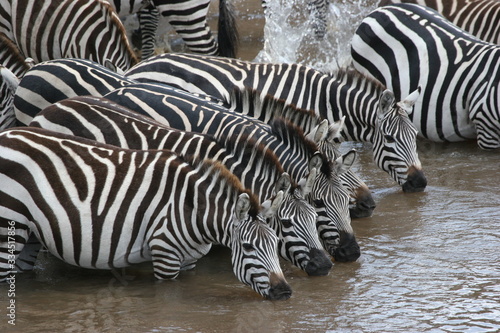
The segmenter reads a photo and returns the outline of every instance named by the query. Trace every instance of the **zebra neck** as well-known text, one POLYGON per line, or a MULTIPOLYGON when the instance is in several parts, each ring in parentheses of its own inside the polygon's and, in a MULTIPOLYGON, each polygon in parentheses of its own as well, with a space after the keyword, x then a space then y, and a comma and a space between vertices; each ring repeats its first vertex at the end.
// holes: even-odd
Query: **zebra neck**
POLYGON ((375 132, 379 97, 382 93, 384 88, 378 81, 372 80, 353 70, 342 69, 331 75, 327 85, 325 100, 322 102, 323 106, 319 108, 320 115, 332 122, 340 120, 345 115, 345 126, 342 132, 342 138, 347 141, 369 142, 373 143, 375 132))

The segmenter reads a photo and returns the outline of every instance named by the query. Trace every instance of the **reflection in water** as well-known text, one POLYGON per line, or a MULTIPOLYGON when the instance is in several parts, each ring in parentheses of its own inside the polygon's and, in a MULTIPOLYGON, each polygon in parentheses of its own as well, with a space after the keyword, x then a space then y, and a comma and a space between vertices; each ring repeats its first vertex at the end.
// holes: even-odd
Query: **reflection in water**
MULTIPOLYGON (((500 189, 500 153, 477 150, 475 143, 437 144, 421 141, 419 145, 419 153, 429 184, 424 193, 407 194, 373 163, 369 146, 365 144, 346 144, 343 149, 356 148, 360 153, 355 169, 373 191, 377 207, 372 217, 352 221, 363 254, 356 263, 336 263, 328 277, 308 277, 300 270, 284 262, 283 269, 293 289, 292 299, 281 302, 265 301, 249 288, 241 284, 233 274, 227 249, 216 248, 191 271, 183 272, 177 280, 158 282, 153 279, 151 265, 147 263, 115 272, 84 270, 68 266, 49 256, 43 254, 35 272, 18 276, 16 283, 17 324, 15 328, 8 325, 4 315, 8 300, 8 286, 0 285, 0 332, 240 332, 424 332, 500 332, 500 189)), ((240 7, 247 0, 237 0, 238 10, 250 18, 252 14, 240 7)), ((259 3, 248 7, 258 9, 259 3)))

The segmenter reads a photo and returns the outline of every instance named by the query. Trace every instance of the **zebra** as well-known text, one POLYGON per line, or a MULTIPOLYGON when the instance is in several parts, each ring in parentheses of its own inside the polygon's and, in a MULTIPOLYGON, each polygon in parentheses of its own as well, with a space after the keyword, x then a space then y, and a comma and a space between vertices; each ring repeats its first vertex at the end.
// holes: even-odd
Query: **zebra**
POLYGON ((479 1, 461 0, 383 0, 379 3, 379 7, 391 4, 402 3, 412 3, 428 7, 437 11, 452 23, 473 35, 484 41, 500 45, 500 3, 496 0, 483 0, 479 1))
POLYGON ((233 270, 238 279, 266 298, 271 299, 288 299, 292 291, 282 272, 277 255, 277 237, 264 220, 264 216, 274 213, 276 201, 280 201, 280 195, 267 207, 261 208, 256 197, 244 188, 234 176, 218 162, 206 160, 198 163, 164 150, 131 150, 38 128, 6 129, 0 133, 0 178, 3 185, 0 191, 0 276, 4 279, 12 273, 11 266, 32 232, 53 255, 67 263, 84 268, 105 269, 119 268, 146 261, 152 261, 155 277, 159 279, 175 279, 182 269, 193 268, 197 260, 208 252, 213 242, 231 248, 233 270), (15 237, 10 233, 15 228, 15 237))
POLYGON ((16 44, 23 55, 32 58, 35 63, 53 59, 73 57, 89 59, 116 70, 125 71, 138 62, 137 58, 130 46, 123 25, 113 9, 107 1, 95 0, 40 0, 36 1, 24 0, 0 0, 0 31, 16 44))
POLYGON ((337 134, 330 132, 326 121, 315 132, 309 133, 307 138, 300 128, 284 120, 276 119, 271 127, 251 117, 231 112, 208 101, 204 101, 189 94, 163 85, 145 84, 136 84, 123 87, 104 95, 105 98, 135 111, 149 116, 165 125, 183 130, 212 135, 217 138, 236 133, 244 134, 262 143, 276 154, 284 169, 293 179, 301 179, 314 168, 318 171, 313 188, 307 196, 319 215, 317 224, 319 235, 324 248, 338 261, 354 261, 359 257, 360 251, 354 235, 348 210, 349 195, 340 182, 339 176, 350 168, 356 156, 355 152, 351 151, 334 161, 327 159, 325 155, 319 152, 317 143, 337 134))
POLYGON ((219 0, 218 37, 218 43, 214 38, 206 20, 211 0, 183 0, 179 1, 165 0, 109 0, 111 4, 121 17, 137 13, 141 33, 142 59, 146 59, 154 54, 155 35, 158 27, 160 13, 182 38, 191 52, 229 57, 235 58, 237 52, 238 38, 237 28, 230 4, 227 0, 219 0))
POLYGON ((365 18, 357 29, 352 41, 352 53, 354 65, 359 71, 375 77, 395 92, 396 96, 401 96, 418 86, 422 86, 422 96, 415 106, 411 118, 422 137, 435 142, 472 140, 476 139, 479 147, 483 149, 500 148, 500 102, 498 96, 500 73, 497 65, 500 58, 500 46, 484 42, 465 32, 451 23, 434 10, 412 4, 400 4, 378 8, 365 18), (365 55, 370 54, 369 59, 365 55))
POLYGON ((100 97, 84 96, 66 99, 56 103, 41 111, 33 120, 30 125, 82 137, 125 148, 146 150, 151 149, 165 149, 170 150, 182 156, 194 156, 198 159, 217 159, 241 180, 243 185, 258 197, 261 202, 271 198, 280 190, 283 194, 282 202, 277 208, 277 212, 270 220, 270 225, 279 237, 279 254, 284 258, 311 275, 326 275, 333 265, 319 242, 316 227, 317 215, 313 207, 308 204, 304 198, 314 182, 315 172, 310 173, 302 186, 291 183, 291 179, 283 170, 276 156, 270 151, 243 136, 235 135, 218 141, 208 136, 169 128, 159 123, 100 97))
POLYGON ((406 110, 410 111, 419 94, 418 88, 402 101, 395 103, 394 96, 376 81, 349 69, 342 69, 335 73, 327 74, 299 64, 282 64, 256 63, 225 58, 187 54, 163 54, 144 61, 124 73, 127 77, 136 81, 167 84, 195 93, 210 95, 230 103, 231 91, 236 87, 240 89, 251 88, 260 91, 262 96, 271 95, 299 108, 315 110, 316 114, 332 122, 337 121, 345 116, 345 126, 342 136, 342 140, 366 142, 372 143, 375 163, 398 183, 406 193, 423 191, 427 184, 417 152, 416 145, 417 130, 410 120, 406 110), (389 109, 381 105, 380 101, 390 105, 389 109))

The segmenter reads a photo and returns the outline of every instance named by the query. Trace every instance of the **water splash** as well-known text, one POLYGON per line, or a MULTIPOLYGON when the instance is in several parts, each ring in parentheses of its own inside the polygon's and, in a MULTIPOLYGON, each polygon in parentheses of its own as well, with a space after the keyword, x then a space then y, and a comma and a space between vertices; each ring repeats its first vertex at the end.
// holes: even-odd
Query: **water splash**
POLYGON ((351 63, 350 50, 350 42, 355 30, 363 18, 377 6, 379 0, 334 0, 330 2, 326 14, 327 20, 326 33, 323 38, 316 37, 314 32, 313 15, 307 6, 307 1, 301 0, 278 0, 267 3, 266 16, 266 23, 264 29, 264 47, 256 57, 255 61, 267 62, 301 63, 325 72, 335 71, 340 66, 347 66, 351 63))

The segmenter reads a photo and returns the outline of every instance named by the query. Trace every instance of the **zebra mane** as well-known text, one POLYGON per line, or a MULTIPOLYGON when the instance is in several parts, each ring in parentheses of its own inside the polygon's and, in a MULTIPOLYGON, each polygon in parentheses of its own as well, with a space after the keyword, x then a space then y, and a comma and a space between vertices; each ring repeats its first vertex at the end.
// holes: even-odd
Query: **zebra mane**
POLYGON ((286 145, 297 147, 304 152, 306 156, 312 156, 319 153, 323 161, 322 168, 320 171, 328 175, 331 170, 331 163, 327 163, 328 161, 324 154, 319 152, 319 148, 316 143, 311 140, 307 139, 302 129, 294 124, 285 119, 281 118, 276 118, 271 124, 272 131, 274 135, 278 136, 286 145))
POLYGON ((386 88, 381 82, 360 72, 355 69, 351 67, 340 67, 337 71, 330 73, 329 75, 333 80, 341 81, 350 86, 353 85, 357 86, 361 84, 365 85, 364 89, 371 91, 375 91, 380 95, 386 88))
POLYGON ((26 59, 19 49, 16 44, 3 33, 0 33, 0 63, 11 70, 17 77, 21 77, 29 70, 30 66, 26 63, 26 59))
POLYGON ((121 34, 121 40, 124 45, 127 45, 127 50, 133 62, 132 66, 137 64, 139 61, 135 53, 131 47, 129 41, 127 37, 127 33, 123 24, 115 10, 107 0, 97 0, 105 10, 113 24, 120 29, 121 34))
POLYGON ((266 118, 265 123, 276 118, 284 118, 294 124, 303 128, 310 128, 317 125, 322 121, 321 117, 317 116, 314 110, 302 109, 293 104, 289 104, 283 99, 277 98, 270 94, 266 94, 262 99, 260 91, 250 87, 245 87, 242 89, 236 87, 232 92, 230 99, 232 103, 231 107, 243 106, 243 108, 248 114, 257 115, 257 119, 261 115, 265 115, 266 118))
POLYGON ((260 210, 260 203, 257 196, 243 186, 238 177, 236 176, 227 169, 223 163, 217 160, 209 159, 205 159, 201 160, 196 158, 196 156, 188 155, 190 156, 179 157, 194 167, 198 167, 202 173, 208 173, 212 177, 218 180, 217 183, 221 186, 228 186, 234 189, 238 194, 247 193, 250 199, 251 207, 249 211, 249 215, 255 218, 258 214, 260 210))

